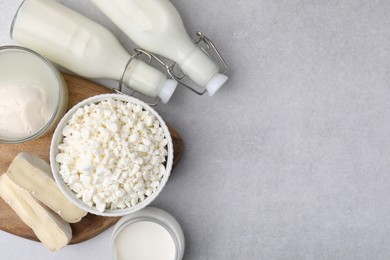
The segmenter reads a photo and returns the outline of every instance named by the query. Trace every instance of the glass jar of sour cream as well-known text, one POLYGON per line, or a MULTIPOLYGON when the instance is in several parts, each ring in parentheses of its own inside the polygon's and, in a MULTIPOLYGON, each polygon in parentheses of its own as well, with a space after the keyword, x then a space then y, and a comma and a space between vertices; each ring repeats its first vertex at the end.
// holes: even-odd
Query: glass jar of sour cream
POLYGON ((32 140, 40 136, 53 129, 56 124, 66 111, 68 96, 66 84, 62 76, 56 68, 48 61, 40 55, 29 49, 17 46, 2 46, 0 49, 0 143, 19 143, 32 140))
POLYGON ((172 215, 163 210, 152 207, 148 207, 122 218, 121 218, 115 226, 111 242, 112 260, 181 260, 184 254, 185 242, 183 232, 179 224, 172 215))

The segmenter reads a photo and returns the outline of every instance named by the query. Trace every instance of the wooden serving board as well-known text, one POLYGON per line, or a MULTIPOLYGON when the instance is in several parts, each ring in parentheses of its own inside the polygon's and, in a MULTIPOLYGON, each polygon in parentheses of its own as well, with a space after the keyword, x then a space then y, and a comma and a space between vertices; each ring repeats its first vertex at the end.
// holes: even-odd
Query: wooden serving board
MULTIPOLYGON (((33 154, 49 162, 49 151, 51 139, 53 133, 51 132, 35 140, 21 144, 11 144, 13 145, 0 144, 0 175, 6 172, 14 157, 19 153, 23 151, 33 154)), ((79 222, 71 225, 73 233, 73 237, 70 244, 74 244, 83 242, 99 234, 116 223, 119 218, 115 217, 104 217, 88 214, 79 222)), ((79 77, 67 74, 63 74, 65 80, 67 84, 69 95, 68 110, 79 102, 89 97, 102 94, 112 93, 112 90, 109 89, 90 81, 83 79, 79 77)), ((0 230, 28 239, 38 241, 32 230, 24 224, 9 206, 0 198, 0 230)), ((173 168, 176 166, 182 155, 184 144, 180 136, 175 129, 168 125, 172 137, 174 148, 174 153, 173 168)))

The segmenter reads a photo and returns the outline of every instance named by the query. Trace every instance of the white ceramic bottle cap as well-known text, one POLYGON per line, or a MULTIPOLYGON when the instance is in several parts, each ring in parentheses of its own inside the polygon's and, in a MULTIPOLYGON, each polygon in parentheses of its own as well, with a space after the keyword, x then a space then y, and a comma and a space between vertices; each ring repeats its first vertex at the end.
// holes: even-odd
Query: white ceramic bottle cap
POLYGON ((160 91, 159 95, 158 95, 161 100, 164 104, 168 103, 168 102, 172 96, 176 89, 178 83, 177 82, 177 81, 171 79, 167 79, 164 84, 160 91))
POLYGON ((213 96, 226 82, 228 79, 229 78, 225 75, 221 74, 216 74, 215 76, 211 78, 211 80, 207 83, 206 88, 209 94, 209 96, 213 96))
POLYGON ((127 216, 121 218, 114 227, 111 243, 112 260, 134 259, 171 260, 182 260, 184 254, 185 244, 184 234, 177 220, 169 213, 161 209, 153 207, 147 207, 127 216))

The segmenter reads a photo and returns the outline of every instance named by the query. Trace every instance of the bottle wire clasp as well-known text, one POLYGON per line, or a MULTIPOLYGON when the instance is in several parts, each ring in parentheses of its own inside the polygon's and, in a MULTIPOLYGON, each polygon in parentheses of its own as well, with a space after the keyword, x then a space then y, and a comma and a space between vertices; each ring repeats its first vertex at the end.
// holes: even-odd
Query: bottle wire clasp
MULTIPOLYGON (((139 56, 143 54, 147 56, 148 58, 147 64, 148 63, 149 65, 152 61, 154 57, 153 57, 147 52, 141 49, 134 49, 135 53, 136 54, 132 55, 126 64, 120 79, 119 82, 118 88, 117 88, 112 89, 118 94, 128 95, 131 96, 135 96, 136 93, 140 94, 143 96, 147 97, 147 96, 135 90, 129 86, 127 88, 131 91, 128 93, 124 93, 123 88, 123 83, 126 72, 129 65, 134 59, 139 59, 139 56)), ((161 98, 157 97, 152 100, 148 102, 145 102, 152 107, 157 106, 157 105, 161 98)))
MULTIPOLYGON (((199 30, 196 34, 196 37, 193 42, 199 48, 209 57, 216 62, 219 67, 219 73, 225 74, 228 68, 227 62, 225 60, 213 42, 201 32, 199 30)), ((177 75, 176 71, 180 71, 179 67, 175 62, 171 66, 167 67, 167 71, 170 76, 179 83, 183 86, 195 93, 199 95, 205 94, 208 90, 199 90, 200 87, 192 80, 183 73, 181 71, 181 75, 177 75)))
POLYGON ((216 54, 218 59, 216 62, 218 62, 220 67, 220 72, 221 74, 225 74, 227 71, 228 67, 227 63, 213 42, 201 32, 199 30, 196 35, 197 35, 197 37, 194 41, 195 44, 202 49, 205 53, 209 55, 211 53, 209 52, 216 54), (202 43, 204 43, 207 48, 207 50, 206 50, 199 45, 202 43))
MULTIPOLYGON (((113 90, 120 94, 124 94, 122 90, 123 88, 123 81, 127 68, 133 59, 138 59, 142 55, 147 56, 147 63, 150 64, 154 61, 156 61, 158 65, 162 66, 168 75, 182 85, 191 91, 199 95, 205 94, 208 90, 199 90, 200 88, 197 84, 182 72, 178 64, 170 60, 163 58, 158 55, 146 50, 139 48, 134 49, 135 53, 129 60, 126 65, 120 80, 119 83, 119 87, 113 90)), ((225 60, 213 42, 201 32, 197 32, 194 40, 194 44, 204 52, 212 59, 216 62, 217 66, 219 66, 219 73, 225 74, 228 68, 227 62, 225 60)), ((160 100, 158 97, 153 100, 154 101, 147 103, 152 106, 156 106, 160 100)), ((131 93, 127 95, 133 96, 138 92, 131 88, 130 89, 131 93)))

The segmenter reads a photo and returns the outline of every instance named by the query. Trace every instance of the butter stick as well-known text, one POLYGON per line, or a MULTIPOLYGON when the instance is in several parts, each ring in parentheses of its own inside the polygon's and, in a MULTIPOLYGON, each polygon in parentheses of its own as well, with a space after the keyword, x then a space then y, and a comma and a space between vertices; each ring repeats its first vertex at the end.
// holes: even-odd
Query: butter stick
POLYGON ((12 181, 7 174, 3 174, 0 178, 0 195, 6 203, 10 205, 10 206, 22 220, 27 225, 32 229, 40 241, 51 251, 56 251, 68 244, 72 237, 72 231, 70 225, 61 218, 39 202, 27 191, 21 188, 12 181))
POLYGON ((69 200, 65 196, 60 190, 53 178, 49 164, 37 157, 24 152, 17 155, 12 162, 7 172, 10 179, 22 188, 30 192, 40 201, 55 212, 60 215, 63 219, 69 223, 75 223, 81 220, 87 213, 87 212, 77 207, 69 200))

